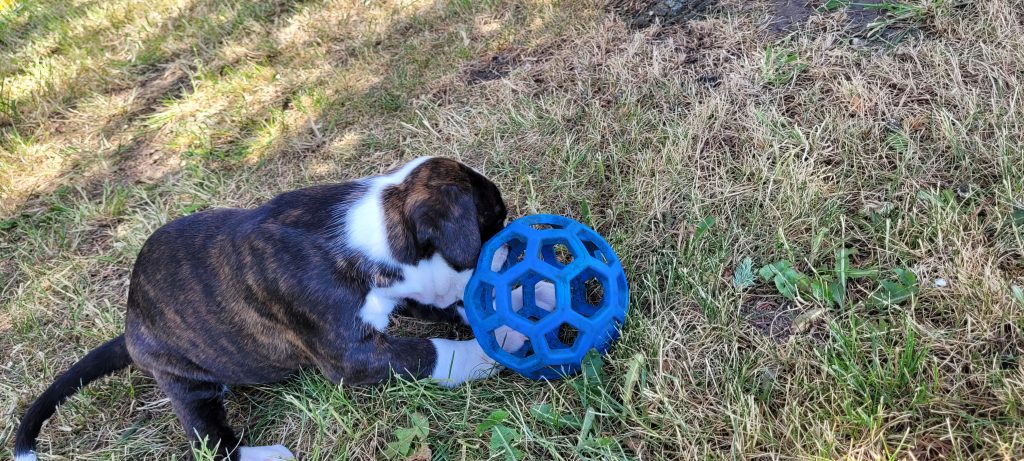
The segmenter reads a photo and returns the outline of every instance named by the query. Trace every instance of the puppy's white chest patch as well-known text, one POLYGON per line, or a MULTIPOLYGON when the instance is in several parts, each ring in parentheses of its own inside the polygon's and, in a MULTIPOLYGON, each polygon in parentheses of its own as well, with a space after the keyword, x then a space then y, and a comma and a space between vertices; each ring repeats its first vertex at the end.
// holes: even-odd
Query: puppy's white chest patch
POLYGON ((411 298, 418 302, 443 308, 449 306, 462 299, 465 288, 473 272, 473 270, 455 271, 438 252, 432 258, 422 260, 415 266, 403 266, 403 272, 404 280, 393 287, 394 294, 403 298, 411 298))
POLYGON ((360 316, 363 321, 382 331, 386 329, 391 312, 402 299, 412 299, 420 303, 440 308, 445 308, 462 299, 465 288, 474 270, 455 271, 444 259, 441 255, 436 253, 433 257, 422 260, 416 265, 401 265, 403 280, 387 287, 372 287, 360 310, 360 316))

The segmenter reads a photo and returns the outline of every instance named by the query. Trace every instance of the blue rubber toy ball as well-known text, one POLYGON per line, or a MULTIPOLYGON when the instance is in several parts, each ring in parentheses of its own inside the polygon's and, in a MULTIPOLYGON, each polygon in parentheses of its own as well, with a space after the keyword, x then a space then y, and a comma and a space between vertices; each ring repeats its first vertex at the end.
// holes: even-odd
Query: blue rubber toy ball
POLYGON ((527 377, 535 379, 552 379, 578 373, 585 354, 592 348, 603 354, 618 336, 628 310, 628 285, 621 263, 607 242, 592 229, 572 219, 560 216, 539 214, 518 218, 484 244, 476 269, 466 288, 464 304, 468 321, 485 352, 500 364, 527 377), (520 339, 512 345, 502 341, 512 335, 520 339))

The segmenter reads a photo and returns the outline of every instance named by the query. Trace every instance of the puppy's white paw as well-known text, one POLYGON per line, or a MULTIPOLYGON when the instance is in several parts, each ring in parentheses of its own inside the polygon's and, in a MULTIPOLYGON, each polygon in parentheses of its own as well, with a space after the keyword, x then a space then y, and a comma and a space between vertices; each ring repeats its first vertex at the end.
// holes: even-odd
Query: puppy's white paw
POLYGON ((492 259, 491 266, 491 272, 499 272, 507 259, 509 252, 509 248, 507 244, 503 245, 496 250, 492 259))
POLYGON ((507 326, 501 326, 493 332, 498 343, 506 352, 513 353, 519 350, 524 345, 528 338, 522 333, 507 326))
MULTIPOLYGON (((536 283, 534 290, 534 300, 537 306, 547 311, 553 311, 557 303, 555 285, 547 281, 541 281, 536 283)), ((523 307, 524 301, 523 291, 522 287, 518 287, 511 291, 511 306, 513 310, 518 312, 523 307)))
MULTIPOLYGON (((498 343, 506 352, 513 353, 519 350, 525 343, 529 339, 523 334, 507 326, 501 326, 494 331, 495 337, 498 343)), ((553 311, 557 303, 556 298, 556 290, 553 283, 545 281, 541 281, 536 284, 534 288, 534 300, 537 306, 549 312, 553 311)), ((511 306, 513 310, 517 312, 522 309, 524 303, 523 288, 519 287, 511 291, 511 306)))
POLYGON ((296 459, 292 452, 282 445, 274 445, 272 446, 244 447, 239 447, 239 457, 240 461, 287 461, 296 459))
POLYGON ((436 351, 436 361, 434 369, 431 374, 431 378, 437 380, 441 386, 453 387, 473 379, 482 379, 492 376, 501 370, 496 362, 487 355, 476 340, 457 341, 437 338, 431 339, 436 351))
POLYGON ((536 284, 534 289, 535 295, 535 301, 537 306, 547 311, 553 311, 557 303, 555 286, 553 283, 546 281, 541 281, 536 284))

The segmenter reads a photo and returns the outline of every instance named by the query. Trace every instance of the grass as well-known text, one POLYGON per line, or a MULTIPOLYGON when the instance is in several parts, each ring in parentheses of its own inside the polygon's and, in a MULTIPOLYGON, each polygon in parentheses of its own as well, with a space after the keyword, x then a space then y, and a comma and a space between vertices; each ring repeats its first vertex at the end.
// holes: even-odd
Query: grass
MULTIPOLYGON (((726 0, 686 25, 634 31, 601 3, 586 1, 356 1, 54 0, 44 2, 0 2, 0 351, 0 439, 9 450, 18 416, 52 379, 88 350, 121 331, 129 268, 147 235, 175 217, 216 206, 254 206, 284 190, 372 174, 424 153, 457 157, 483 170, 501 186, 514 216, 547 211, 582 219, 607 237, 627 267, 633 295, 630 316, 616 349, 589 373, 571 380, 542 384, 507 375, 447 391, 427 382, 392 381, 372 388, 335 387, 312 371, 280 384, 231 391, 231 419, 256 444, 283 443, 305 459, 749 459, 1024 459, 1024 147, 1022 5, 1016 0, 965 3, 925 0, 880 3, 876 28, 907 30, 896 43, 851 38, 835 3, 802 30, 782 36, 765 32, 774 4, 726 0), (791 285, 757 275, 760 267, 789 263, 791 285), (507 66, 486 82, 469 78, 496 56, 507 66), (874 277, 853 277, 854 269, 876 269, 874 277)), ((133 370, 94 384, 61 408, 39 439, 43 459, 182 459, 186 443, 166 401, 150 380, 133 370)), ((436 327, 400 318, 395 328, 409 334, 436 334, 436 327)))

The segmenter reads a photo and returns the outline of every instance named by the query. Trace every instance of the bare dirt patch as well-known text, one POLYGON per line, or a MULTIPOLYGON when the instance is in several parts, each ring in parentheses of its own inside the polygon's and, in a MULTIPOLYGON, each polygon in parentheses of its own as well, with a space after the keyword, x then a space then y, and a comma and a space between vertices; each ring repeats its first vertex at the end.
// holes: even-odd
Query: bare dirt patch
POLYGON ((799 309, 791 303, 767 299, 754 299, 744 305, 741 312, 747 323, 756 330, 778 342, 784 342, 792 333, 793 321, 799 313, 799 309))
POLYGON ((153 183, 178 168, 178 155, 160 146, 152 133, 133 139, 130 144, 126 146, 121 150, 116 170, 113 176, 129 182, 142 183, 153 183))
POLYGON ((510 72, 522 62, 522 56, 518 49, 507 49, 476 61, 467 66, 465 73, 465 80, 468 85, 474 85, 490 81, 501 79, 508 76, 510 72))
POLYGON ((792 336, 802 334, 806 334, 818 341, 826 340, 827 328, 822 320, 825 310, 818 308, 807 309, 787 300, 758 297, 746 302, 741 309, 741 314, 747 324, 764 335, 779 343, 784 342, 792 336))
POLYGON ((788 31, 805 22, 816 13, 816 8, 810 4, 807 0, 779 0, 776 4, 773 18, 770 27, 773 32, 783 32, 788 31))
POLYGON ((624 17, 628 26, 635 29, 642 29, 656 24, 667 25, 678 24, 697 17, 717 2, 714 0, 618 0, 611 3, 610 8, 624 17))
MULTIPOLYGON (((773 33, 782 33, 792 31, 809 21, 813 16, 830 13, 826 6, 827 2, 818 0, 814 1, 804 0, 776 0, 774 12, 769 28, 773 33)), ((881 16, 881 0, 862 0, 835 7, 832 13, 843 14, 847 28, 856 34, 866 32, 871 24, 877 21, 881 16)))

